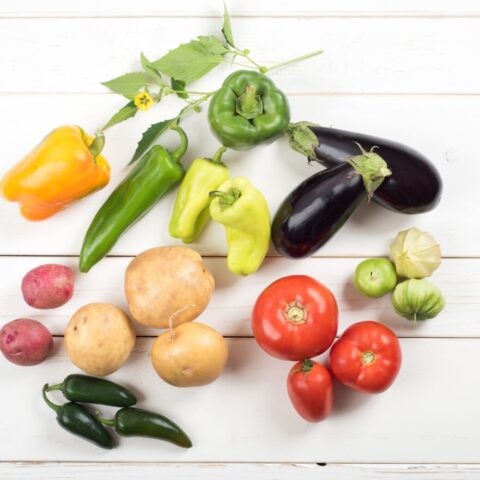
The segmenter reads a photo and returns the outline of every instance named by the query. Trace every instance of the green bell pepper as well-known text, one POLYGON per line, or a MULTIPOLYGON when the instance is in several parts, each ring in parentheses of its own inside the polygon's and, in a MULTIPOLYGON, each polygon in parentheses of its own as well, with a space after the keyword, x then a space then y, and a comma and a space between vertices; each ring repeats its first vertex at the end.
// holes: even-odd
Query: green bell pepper
POLYGON ((99 210, 91 223, 84 239, 80 255, 79 268, 81 272, 86 272, 107 254, 125 230, 150 210, 161 198, 175 187, 182 179, 185 173, 184 168, 180 161, 188 146, 188 140, 183 130, 176 125, 173 129, 179 133, 181 144, 175 151, 170 152, 160 145, 153 146, 137 163, 129 174, 112 193, 99 210))
POLYGON ((238 275, 248 275, 258 270, 268 252, 270 241, 270 218, 268 206, 264 197, 257 189, 253 187, 248 179, 243 176, 225 181, 216 191, 212 191, 210 195, 213 199, 210 205, 210 214, 213 220, 225 225, 228 246, 227 265, 230 271, 238 275))
POLYGON ((212 159, 204 158, 199 158, 195 159, 186 174, 178 190, 170 223, 169 228, 170 235, 175 238, 180 238, 186 243, 190 243, 198 237, 206 225, 210 218, 209 211, 209 207, 211 200, 209 193, 219 187, 222 183, 228 179, 229 173, 227 167, 222 163, 221 157, 227 148, 222 147, 217 150, 212 159))
POLYGON ((247 150, 258 144, 272 141, 282 135, 289 125, 290 119, 289 105, 286 97, 267 76, 255 71, 240 70, 235 72, 227 77, 222 86, 213 97, 210 103, 208 117, 212 132, 224 146, 237 150, 247 150))

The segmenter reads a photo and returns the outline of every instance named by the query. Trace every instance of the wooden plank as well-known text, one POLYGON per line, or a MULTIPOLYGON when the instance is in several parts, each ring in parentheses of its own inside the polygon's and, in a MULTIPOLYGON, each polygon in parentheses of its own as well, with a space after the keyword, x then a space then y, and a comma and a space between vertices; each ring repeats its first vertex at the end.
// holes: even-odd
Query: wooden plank
MULTIPOLYGON (((360 259, 344 259, 314 258, 296 262, 283 259, 269 259, 256 275, 246 278, 239 278, 228 272, 224 258, 205 258, 206 264, 216 278, 216 289, 209 306, 198 320, 213 326, 227 336, 251 336, 250 315, 256 298, 264 288, 277 278, 293 274, 306 274, 318 279, 331 289, 338 301, 340 312, 339 333, 354 322, 368 319, 379 320, 393 328, 398 335, 404 337, 480 337, 480 260, 460 259, 444 260, 439 270, 434 274, 433 281, 442 289, 447 300, 447 307, 436 319, 420 323, 413 328, 411 323, 395 314, 391 305, 389 296, 374 300, 363 297, 355 289, 352 283, 353 272, 360 259)), ((71 301, 57 309, 45 311, 32 309, 24 303, 20 290, 21 279, 28 270, 43 263, 61 263, 77 268, 76 258, 48 257, 0 257, 0 271, 9 273, 0 276, 0 325, 19 317, 33 318, 43 322, 54 335, 62 335, 71 315, 84 304, 95 302, 106 302, 115 304, 128 311, 123 288, 124 272, 131 258, 106 258, 89 275, 77 274, 75 295, 71 301)), ((138 335, 159 335, 159 330, 147 328, 135 322, 135 327, 138 335)))
POLYGON ((417 480, 476 480, 480 478, 480 465, 463 465, 355 464, 351 465, 331 464, 324 465, 308 464, 251 464, 247 463, 205 464, 178 463, 174 464, 148 463, 42 463, 8 463, 0 464, 0 474, 3 480, 59 480, 79 480, 87 477, 92 480, 104 480, 106 476, 120 480, 130 480, 135 477, 145 480, 156 480, 160 478, 175 478, 175 480, 189 480, 193 478, 200 480, 222 480, 227 477, 237 480, 260 478, 264 480, 288 480, 292 479, 311 480, 348 480, 355 479, 384 480, 404 480, 406 475, 410 478, 417 480))
MULTIPOLYGON (((463 0, 453 3, 448 0, 405 0, 400 3, 392 1, 376 0, 363 0, 360 8, 357 0, 338 0, 333 3, 326 0, 303 0, 295 2, 280 2, 273 0, 264 0, 260 2, 253 0, 242 0, 241 2, 227 1, 231 15, 238 16, 365 16, 379 15, 388 16, 429 16, 478 15, 480 11, 475 1, 463 0)), ((5 16, 38 17, 51 16, 55 17, 98 16, 126 16, 130 17, 149 16, 219 16, 222 12, 222 5, 216 0, 183 0, 179 2, 160 2, 153 0, 141 0, 132 5, 126 2, 112 0, 99 2, 92 0, 85 0, 80 3, 64 2, 60 0, 43 0, 41 6, 34 0, 20 0, 16 2, 3 2, 0 6, 0 15, 5 16)))
MULTIPOLYGON (((195 446, 187 451, 151 439, 123 438, 117 449, 105 451, 66 433, 55 422, 54 415, 43 402, 40 395, 41 386, 47 381, 58 381, 75 370, 65 356, 59 340, 55 356, 38 366, 23 369, 7 362, 1 364, 2 392, 2 407, 13 414, 3 416, 1 461, 178 462, 275 462, 302 463, 306 462, 395 463, 479 463, 478 446, 480 440, 478 398, 480 383, 478 376, 465 372, 465 365, 477 365, 480 360, 480 339, 405 339, 401 341, 403 356, 402 370, 395 384, 382 395, 362 395, 338 386, 335 390, 335 413, 322 424, 307 424, 297 416, 289 402, 285 389, 285 377, 292 363, 274 359, 264 354, 252 339, 229 340, 230 356, 227 369, 218 381, 206 387, 183 389, 172 387, 157 379, 148 361, 151 339, 139 339, 136 350, 122 369, 110 377, 128 386, 138 393, 140 406, 162 412, 184 427, 191 437, 195 446)), ((111 409, 103 406, 100 411, 106 416, 113 414, 111 409)))
MULTIPOLYGON (((471 133, 480 109, 480 97, 406 96, 294 96, 290 97, 293 121, 306 120, 395 139, 417 148, 434 161, 441 173, 445 184, 443 198, 438 208, 424 215, 404 215, 392 213, 373 204, 361 206, 345 226, 317 254, 323 256, 377 256, 386 254, 389 243, 397 231, 413 226, 430 231, 439 239, 445 256, 480 256, 480 224, 469 211, 480 174, 480 162, 473 161, 477 138, 471 133)), ((169 98, 158 107, 108 131, 105 154, 112 166, 112 179, 108 187, 44 222, 29 223, 19 216, 15 203, 0 202, 0 254, 78 255, 84 234, 96 211, 127 171, 126 167, 142 131, 152 123, 176 114, 181 106, 177 99, 169 98)), ((92 133, 124 102, 119 98, 109 95, 15 95, 2 97, 4 128, 9 141, 4 143, 0 175, 30 149, 51 129, 63 123, 78 123, 92 133)), ((248 152, 227 152, 224 157, 234 175, 246 175, 265 194, 273 215, 286 194, 308 176, 318 171, 320 167, 308 164, 302 157, 290 150, 285 140, 281 139, 269 146, 258 147, 248 152)), ((114 255, 134 255, 150 247, 173 243, 167 232, 174 197, 172 193, 122 237, 112 250, 114 255)), ((210 133, 203 113, 190 115, 183 124, 190 138, 190 147, 185 159, 186 166, 195 157, 212 155, 219 145, 210 133)), ((222 226, 211 223, 195 248, 205 255, 223 255, 227 252, 222 226)), ((172 148, 177 141, 172 132, 161 141, 172 148)))
MULTIPOLYGON (((278 62, 320 48, 326 49, 323 56, 274 72, 273 77, 288 92, 426 93, 480 93, 480 73, 472 59, 480 56, 480 35, 479 20, 475 18, 446 19, 390 18, 308 18, 239 18, 234 21, 236 41, 241 48, 251 48, 252 56, 262 63, 278 62), (279 39, 288 31, 288 40, 279 44, 279 39)), ((198 35, 220 32, 222 22, 217 18, 140 18, 133 21, 128 18, 48 19, 0 19, 0 41, 10 47, 2 51, 2 76, 0 80, 0 92, 106 92, 99 83, 140 67, 138 57, 142 49, 149 58, 157 58, 170 49, 198 35)), ((202 90, 216 88, 231 69, 225 64, 194 85, 202 90)))

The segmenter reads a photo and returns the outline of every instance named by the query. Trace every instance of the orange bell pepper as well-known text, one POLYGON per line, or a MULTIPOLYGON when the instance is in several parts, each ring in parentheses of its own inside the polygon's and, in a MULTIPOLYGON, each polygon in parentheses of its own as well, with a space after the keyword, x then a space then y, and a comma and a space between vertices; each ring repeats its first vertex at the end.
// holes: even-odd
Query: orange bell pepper
POLYGON ((102 188, 110 181, 110 168, 106 160, 99 153, 103 145, 103 135, 98 135, 94 139, 86 134, 79 126, 67 125, 56 129, 46 136, 43 141, 22 160, 8 171, 0 182, 0 194, 9 201, 19 202, 21 214, 28 220, 44 220, 70 205, 74 202, 102 188))

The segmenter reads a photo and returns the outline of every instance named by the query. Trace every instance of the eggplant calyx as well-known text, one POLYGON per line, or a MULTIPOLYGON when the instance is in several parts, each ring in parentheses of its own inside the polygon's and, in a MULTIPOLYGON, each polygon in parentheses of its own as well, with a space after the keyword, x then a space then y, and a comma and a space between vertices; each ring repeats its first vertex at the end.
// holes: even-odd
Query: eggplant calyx
POLYGON ((347 161, 355 170, 357 174, 362 176, 363 182, 368 195, 369 201, 377 188, 381 185, 385 178, 391 175, 392 173, 384 159, 374 151, 375 147, 374 147, 367 153, 361 145, 357 144, 361 150, 361 154, 349 158, 347 161))
POLYGON ((315 150, 319 145, 319 141, 314 133, 310 128, 312 126, 316 126, 318 125, 307 121, 301 121, 303 122, 290 123, 285 133, 287 135, 290 147, 295 151, 307 157, 309 163, 315 159, 315 150))

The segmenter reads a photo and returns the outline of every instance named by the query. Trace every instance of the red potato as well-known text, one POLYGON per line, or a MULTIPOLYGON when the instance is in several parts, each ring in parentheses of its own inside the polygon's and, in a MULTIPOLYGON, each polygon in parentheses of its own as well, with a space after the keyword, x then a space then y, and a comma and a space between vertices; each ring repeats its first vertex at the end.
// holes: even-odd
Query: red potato
POLYGON ((74 288, 74 273, 69 267, 57 264, 46 264, 35 268, 27 273, 23 278, 21 288, 24 299, 27 304, 34 308, 41 309, 48 309, 60 307, 70 300, 73 294, 74 288))
POLYGON ((36 365, 44 361, 51 351, 53 346, 53 339, 51 334, 47 328, 39 322, 31 319, 21 318, 12 321, 4 325, 0 331, 0 347, 1 351, 7 360, 18 365, 25 366, 36 365))

